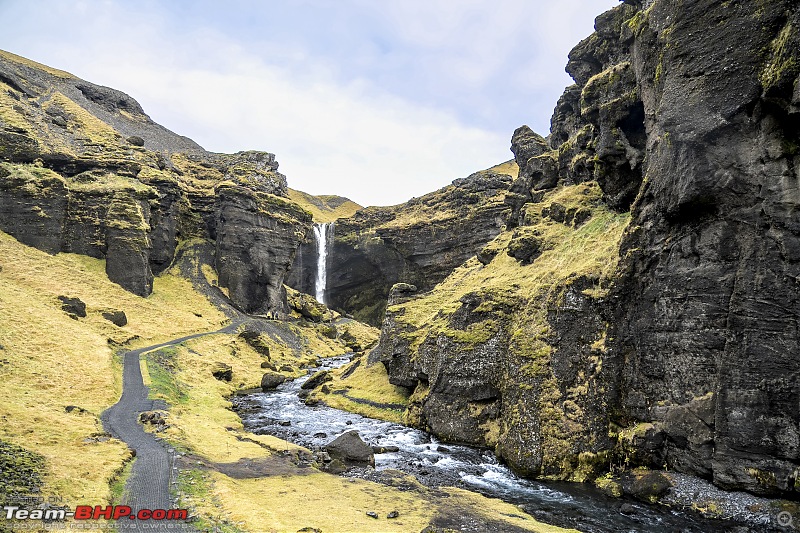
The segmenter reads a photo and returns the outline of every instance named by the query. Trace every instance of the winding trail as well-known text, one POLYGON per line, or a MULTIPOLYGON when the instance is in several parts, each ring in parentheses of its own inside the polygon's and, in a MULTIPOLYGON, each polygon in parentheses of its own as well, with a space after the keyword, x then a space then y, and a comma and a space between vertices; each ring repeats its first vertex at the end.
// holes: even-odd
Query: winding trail
MULTIPOLYGON (((162 442, 149 433, 145 432, 142 425, 138 423, 138 416, 141 412, 165 407, 162 402, 148 399, 149 388, 144 385, 139 362, 140 356, 144 353, 164 347, 176 345, 192 339, 208 335, 223 333, 233 333, 245 320, 241 318, 232 321, 230 325, 215 331, 190 335, 159 344, 125 352, 123 356, 123 391, 119 401, 101 414, 104 429, 115 437, 126 443, 135 453, 136 457, 131 474, 126 484, 123 504, 132 506, 133 514, 142 509, 169 509, 174 507, 174 502, 170 496, 170 483, 173 470, 173 452, 162 442)), ((127 530, 168 531, 177 531, 178 523, 171 521, 164 522, 131 520, 130 522, 122 521, 118 524, 127 530)), ((191 530, 190 524, 180 524, 186 526, 185 530, 191 530)))

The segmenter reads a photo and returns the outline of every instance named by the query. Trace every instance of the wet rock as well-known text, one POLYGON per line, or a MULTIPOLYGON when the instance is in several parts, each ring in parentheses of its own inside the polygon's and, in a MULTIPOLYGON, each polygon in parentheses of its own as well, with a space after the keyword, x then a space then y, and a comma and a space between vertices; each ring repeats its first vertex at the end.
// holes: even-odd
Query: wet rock
POLYGON ((265 373, 262 377, 261 382, 261 387, 263 391, 273 390, 286 381, 286 377, 282 374, 270 371, 265 373))
POLYGON ((306 390, 310 390, 315 388, 326 382, 331 381, 333 378, 328 370, 321 370, 316 373, 307 380, 302 384, 301 389, 306 390))
POLYGON ((372 446, 372 451, 373 449, 374 454, 395 453, 399 451, 399 447, 390 445, 388 446, 372 446))
POLYGON ((619 509, 620 513, 627 515, 635 514, 636 510, 635 506, 629 503, 624 503, 622 504, 621 504, 619 509))
POLYGON ((378 513, 373 511, 368 511, 367 510, 366 515, 374 519, 378 519, 379 517, 378 513))
POLYGON ((116 310, 111 310, 102 312, 102 317, 119 327, 124 327, 127 323, 127 317, 124 311, 116 310))
POLYGON ((387 518, 389 519, 393 519, 399 517, 399 512, 395 510, 387 514, 387 518))
POLYGON ((83 301, 76 297, 59 296, 58 298, 62 305, 62 310, 67 313, 70 317, 75 319, 80 318, 84 318, 87 316, 86 311, 86 306, 83 301))
POLYGON ((670 480, 663 474, 659 472, 648 472, 643 475, 635 474, 632 482, 629 478, 623 477, 623 489, 625 493, 630 495, 639 500, 650 503, 654 503, 667 493, 672 487, 670 480))
POLYGON ((212 374, 214 378, 221 381, 225 381, 230 382, 232 379, 232 367, 226 363, 216 362, 212 368, 212 374))
POLYGON ((364 442, 356 431, 347 431, 326 445, 324 449, 334 460, 338 459, 347 466, 375 466, 374 454, 372 448, 364 442))

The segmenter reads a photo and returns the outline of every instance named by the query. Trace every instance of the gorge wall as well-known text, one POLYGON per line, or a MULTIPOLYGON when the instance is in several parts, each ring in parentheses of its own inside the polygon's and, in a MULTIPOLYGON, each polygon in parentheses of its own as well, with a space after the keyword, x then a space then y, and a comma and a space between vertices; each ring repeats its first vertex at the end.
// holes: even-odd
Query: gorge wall
POLYGON ((800 7, 790 0, 666 2, 627 1, 596 19, 596 32, 572 49, 567 69, 576 83, 558 100, 547 139, 522 126, 513 134, 512 149, 521 172, 505 197, 510 213, 505 231, 433 289, 420 294, 407 285, 397 285, 391 293, 377 356, 387 366, 391 382, 414 390, 406 419, 447 439, 492 447, 518 471, 531 475, 574 480, 592 479, 615 463, 670 468, 713 480, 720 487, 797 498, 800 493, 800 174, 800 35, 800 7))
MULTIPOLYGON (((359 320, 380 326, 389 292, 393 284, 403 282, 416 285, 420 290, 428 290, 441 281, 455 268, 477 252, 499 233, 510 208, 504 203, 505 195, 517 173, 516 164, 508 163, 454 181, 450 186, 393 207, 369 207, 358 211, 350 217, 340 218, 335 223, 334 239, 328 262, 327 302, 330 307, 352 314, 359 320)), ((316 263, 316 250, 313 242, 301 246, 288 282, 293 288, 313 294, 313 275, 308 275, 316 263)))
POLYGON ((273 154, 252 151, 227 154, 208 153, 190 139, 174 134, 151 120, 135 100, 118 91, 88 83, 67 73, 0 51, 0 166, 0 228, 24 243, 52 253, 71 252, 105 259, 108 278, 142 297, 151 293, 153 275, 170 266, 178 241, 199 238, 216 241, 216 266, 220 286, 227 291, 233 303, 248 312, 287 312, 283 282, 298 247, 311 226, 311 215, 288 198, 285 176, 280 174, 273 154))

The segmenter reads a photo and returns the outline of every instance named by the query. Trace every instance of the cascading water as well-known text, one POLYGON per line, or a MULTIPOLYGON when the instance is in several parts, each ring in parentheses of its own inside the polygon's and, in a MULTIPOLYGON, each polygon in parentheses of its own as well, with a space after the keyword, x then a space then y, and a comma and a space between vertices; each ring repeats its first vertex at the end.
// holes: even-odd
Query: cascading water
POLYGON ((334 223, 326 223, 322 224, 315 224, 313 229, 317 248, 317 267, 315 285, 315 295, 317 300, 321 303, 326 304, 325 300, 327 284, 327 260, 329 248, 333 241, 334 223))

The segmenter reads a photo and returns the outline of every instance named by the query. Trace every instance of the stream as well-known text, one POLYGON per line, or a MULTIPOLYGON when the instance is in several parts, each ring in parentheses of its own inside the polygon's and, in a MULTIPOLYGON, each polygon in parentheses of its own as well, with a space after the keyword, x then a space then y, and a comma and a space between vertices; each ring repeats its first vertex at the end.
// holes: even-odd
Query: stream
MULTIPOLYGON (((354 430, 371 446, 398 447, 398 452, 375 454, 375 470, 396 469, 413 475, 426 486, 457 486, 514 504, 523 511, 543 522, 591 533, 646 532, 695 532, 699 533, 729 531, 732 524, 726 524, 665 507, 648 505, 632 500, 613 499, 591 486, 573 483, 541 482, 519 478, 507 467, 499 462, 491 451, 466 446, 443 443, 425 432, 389 422, 368 418, 322 405, 308 406, 297 396, 306 376, 279 386, 275 391, 234 397, 234 407, 248 431, 258 434, 269 434, 311 449, 322 447, 345 431, 354 430)), ((319 368, 310 370, 309 377, 317 370, 335 368, 349 362, 346 356, 322 360, 319 368)), ((357 469, 345 475, 370 478, 369 469, 357 469)))

